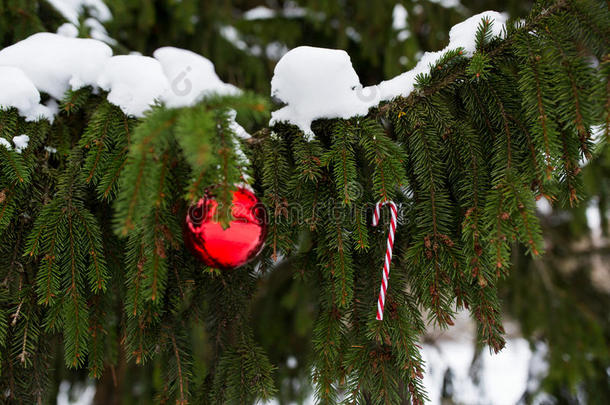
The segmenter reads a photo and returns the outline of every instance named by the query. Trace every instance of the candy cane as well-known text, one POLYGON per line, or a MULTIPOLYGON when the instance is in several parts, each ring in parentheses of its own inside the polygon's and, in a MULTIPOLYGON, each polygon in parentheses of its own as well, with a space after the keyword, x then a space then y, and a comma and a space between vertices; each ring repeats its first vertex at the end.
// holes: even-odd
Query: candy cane
POLYGON ((392 255, 397 218, 397 207, 395 203, 391 201, 381 201, 376 204, 372 224, 373 226, 377 226, 379 222, 380 212, 380 208, 386 204, 390 206, 391 216, 390 228, 387 241, 387 245, 385 259, 383 269, 382 281, 377 306, 377 314, 376 319, 381 321, 383 318, 383 313, 386 293, 388 285, 390 266, 392 255))

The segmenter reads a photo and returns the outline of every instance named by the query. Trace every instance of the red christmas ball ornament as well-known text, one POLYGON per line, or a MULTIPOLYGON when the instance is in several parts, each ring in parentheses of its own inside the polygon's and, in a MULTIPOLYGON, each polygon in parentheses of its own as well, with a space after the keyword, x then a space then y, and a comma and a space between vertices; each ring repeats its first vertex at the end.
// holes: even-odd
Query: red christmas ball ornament
POLYGON ((257 256, 262 249, 267 232, 266 209, 254 193, 240 186, 233 194, 231 211, 233 218, 225 230, 218 220, 218 204, 213 195, 208 193, 188 210, 184 232, 185 244, 194 255, 208 266, 221 269, 232 269, 242 266, 257 256))

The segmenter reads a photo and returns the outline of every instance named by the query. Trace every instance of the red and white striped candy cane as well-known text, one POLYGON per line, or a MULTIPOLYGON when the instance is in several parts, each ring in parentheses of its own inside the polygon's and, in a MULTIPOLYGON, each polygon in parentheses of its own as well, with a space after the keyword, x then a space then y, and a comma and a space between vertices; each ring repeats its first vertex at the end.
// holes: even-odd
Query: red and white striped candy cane
POLYGON ((388 285, 390 266, 397 220, 397 207, 395 203, 391 201, 381 201, 376 204, 372 223, 373 227, 378 225, 380 216, 380 210, 383 205, 390 205, 391 216, 390 227, 387 242, 386 254, 384 262, 382 280, 377 306, 377 313, 376 320, 383 320, 383 313, 386 293, 388 285))

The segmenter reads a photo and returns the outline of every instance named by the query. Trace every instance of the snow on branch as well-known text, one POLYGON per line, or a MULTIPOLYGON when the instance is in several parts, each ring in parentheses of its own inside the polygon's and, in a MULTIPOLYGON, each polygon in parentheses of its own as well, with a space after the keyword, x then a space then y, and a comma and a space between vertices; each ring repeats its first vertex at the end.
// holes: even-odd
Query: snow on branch
MULTIPOLYGON (((126 114, 140 117, 157 100, 172 108, 192 105, 210 94, 235 95, 241 93, 238 88, 219 79, 211 61, 191 51, 169 47, 161 48, 154 52, 154 58, 136 55, 112 56, 112 49, 101 40, 74 38, 48 33, 38 33, 0 51, 1 84, 4 91, 0 98, 0 107, 14 107, 29 120, 40 118, 52 119, 54 112, 52 106, 40 105, 40 91, 60 100, 68 89, 74 90, 87 86, 108 90, 108 100, 121 108, 126 114)), ((369 109, 381 103, 412 92, 418 75, 427 74, 443 54, 451 50, 462 49, 466 56, 472 56, 475 50, 475 35, 480 21, 484 18, 492 22, 493 36, 502 36, 507 16, 493 11, 488 11, 469 18, 451 28, 449 45, 440 51, 425 53, 414 69, 376 85, 363 87, 346 51, 307 47, 295 48, 282 57, 276 66, 271 84, 272 95, 287 105, 272 114, 271 124, 286 121, 298 126, 306 135, 311 136, 311 123, 318 118, 347 118, 366 115, 369 109)))
POLYGON ((0 107, 9 108, 13 107, 17 109, 20 115, 24 116, 29 121, 33 121, 40 117, 52 120, 53 114, 44 105, 40 104, 40 94, 30 79, 18 68, 7 66, 0 66, 0 96, 0 107))
POLYGON ((159 61, 170 84, 170 91, 163 95, 162 99, 168 107, 182 107, 192 105, 197 102, 204 96, 215 94, 226 95, 237 95, 241 93, 240 89, 231 84, 224 83, 216 74, 214 64, 208 59, 191 51, 172 47, 164 47, 156 50, 153 55, 155 59, 159 61))
POLYGON ((74 25, 78 25, 80 15, 87 9, 90 15, 99 21, 104 22, 110 21, 112 18, 112 13, 102 0, 47 0, 64 18, 74 25))
POLYGON ((121 55, 110 58, 106 61, 102 72, 97 81, 97 85, 108 92, 107 101, 119 106, 127 115, 142 116, 152 102, 170 89, 167 77, 164 75, 161 65, 157 60, 150 57, 138 55, 121 55))
POLYGON ((371 104, 361 95, 362 86, 356 73, 351 63, 349 55, 345 51, 303 46, 289 51, 276 65, 271 85, 272 89, 272 95, 288 105, 272 113, 271 124, 283 121, 289 122, 299 127, 305 134, 312 135, 310 127, 313 120, 320 118, 342 118, 346 119, 356 115, 366 115, 371 104))
POLYGON ((190 51, 169 47, 161 48, 154 52, 154 58, 137 55, 112 56, 112 49, 103 42, 93 39, 73 38, 50 33, 38 33, 0 51, 0 108, 15 107, 28 121, 43 118, 51 121, 56 112, 54 108, 40 104, 41 91, 59 101, 69 89, 75 90, 88 86, 108 91, 108 100, 122 109, 126 114, 141 117, 157 99, 170 107, 180 107, 192 105, 202 98, 213 94, 224 95, 235 95, 241 92, 237 87, 222 82, 215 72, 213 63, 204 57, 190 51))
POLYGON ((38 33, 0 51, 0 66, 11 66, 20 69, 28 77, 38 90, 46 93, 59 100, 69 88, 78 89, 88 85, 95 85, 96 81, 100 74, 105 61, 113 55, 110 47, 102 42, 91 39, 69 38, 50 33, 38 33))
POLYGON ((313 134, 310 127, 313 121, 320 118, 347 118, 366 115, 369 109, 384 101, 388 101, 400 96, 408 96, 414 89, 417 76, 421 74, 427 74, 445 52, 461 49, 465 56, 471 57, 475 50, 475 35, 482 18, 491 22, 493 36, 501 36, 504 31, 507 15, 492 11, 487 11, 471 17, 453 27, 450 31, 450 42, 444 49, 434 52, 426 52, 414 68, 390 80, 384 81, 377 85, 363 87, 351 63, 349 56, 341 50, 306 47, 298 47, 288 52, 277 64, 271 84, 271 95, 287 105, 272 113, 271 125, 280 122, 288 122, 297 126, 310 138, 313 134))

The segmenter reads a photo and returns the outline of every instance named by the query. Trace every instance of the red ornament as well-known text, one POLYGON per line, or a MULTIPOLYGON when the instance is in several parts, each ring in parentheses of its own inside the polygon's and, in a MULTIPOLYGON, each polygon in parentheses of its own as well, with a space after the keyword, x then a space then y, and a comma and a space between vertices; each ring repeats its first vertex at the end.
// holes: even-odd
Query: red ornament
POLYGON ((223 229, 217 217, 217 208, 218 204, 213 195, 208 194, 189 209, 184 230, 184 239, 187 246, 195 256, 207 265, 211 267, 223 269, 234 269, 247 263, 259 254, 262 249, 267 231, 266 214, 265 208, 257 197, 250 191, 241 187, 234 191, 231 210, 233 217, 228 228, 223 229))

